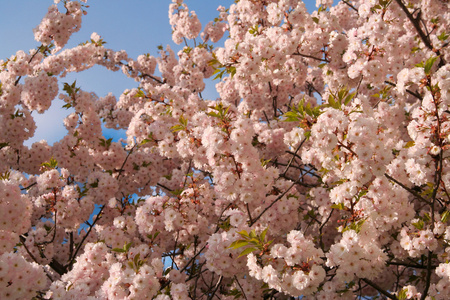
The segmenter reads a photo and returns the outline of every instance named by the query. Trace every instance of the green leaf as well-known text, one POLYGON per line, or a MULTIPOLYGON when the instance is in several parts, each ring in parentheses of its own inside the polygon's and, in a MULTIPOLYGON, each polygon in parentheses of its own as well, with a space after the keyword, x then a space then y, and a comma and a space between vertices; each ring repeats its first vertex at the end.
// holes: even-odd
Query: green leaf
POLYGON ((140 265, 139 264, 140 257, 140 253, 137 253, 134 258, 133 260, 136 266, 140 265))
POLYGON ((11 119, 14 119, 19 117, 22 118, 24 116, 22 112, 19 111, 19 109, 17 109, 14 114, 9 114, 11 115, 11 119))
POLYGON ((212 79, 214 80, 218 79, 222 79, 224 72, 225 74, 225 69, 221 71, 219 71, 218 75, 217 75, 212 79))
POLYGON ((247 248, 244 250, 239 254, 238 258, 242 256, 244 256, 248 254, 253 252, 253 251, 257 250, 257 249, 253 247, 248 247, 250 248, 247 248))
POLYGON ((448 33, 447 35, 446 32, 442 32, 438 37, 437 35, 438 40, 443 41, 447 40, 449 37, 448 33))
POLYGON ((421 220, 418 221, 411 224, 413 225, 413 226, 419 230, 422 230, 424 226, 424 222, 421 220))
POLYGON ((246 246, 250 243, 246 240, 238 240, 231 243, 231 244, 228 248, 236 249, 242 247, 246 246))
POLYGON ((356 92, 354 92, 348 95, 347 96, 344 100, 344 104, 347 105, 348 105, 353 98, 356 94, 356 92))
POLYGON ((144 139, 141 141, 140 145, 144 145, 150 142, 154 141, 153 134, 153 132, 151 132, 148 136, 148 138, 144 139))
POLYGON ((311 107, 311 103, 307 103, 306 108, 305 106, 305 111, 307 114, 308 115, 312 117, 313 117, 313 113, 311 107))
POLYGON ((443 223, 446 223, 448 220, 450 216, 450 211, 446 211, 442 214, 441 218, 441 222, 443 223))
POLYGON ((76 79, 70 86, 68 83, 64 83, 63 88, 64 91, 70 96, 71 96, 77 93, 77 92, 81 89, 76 87, 76 79))
POLYGON ((172 132, 176 132, 181 131, 185 129, 182 125, 175 125, 171 127, 172 132))
POLYGON ((171 128, 172 132, 175 132, 185 130, 187 129, 187 122, 189 121, 182 116, 180 116, 179 120, 180 124, 172 126, 171 128))
POLYGON ((358 200, 362 197, 366 195, 368 192, 368 190, 366 189, 364 189, 360 191, 357 197, 358 199, 358 200))
POLYGON ((138 92, 132 97, 137 98, 145 98, 146 95, 145 94, 141 89, 138 89, 138 92))
POLYGON ((344 203, 341 203, 337 204, 332 204, 331 207, 332 208, 334 209, 345 210, 345 206, 344 203))
POLYGON ((260 241, 257 237, 253 237, 255 238, 251 238, 251 239, 247 241, 250 243, 256 246, 258 246, 262 243, 260 241))
POLYGON ((283 116, 283 121, 286 122, 296 122, 301 121, 302 118, 301 117, 297 112, 293 111, 287 111, 283 116))
POLYGON ((328 98, 328 102, 330 105, 332 107, 336 109, 339 109, 340 107, 340 105, 339 105, 335 102, 334 97, 330 94, 328 98))
POLYGON ((132 261, 128 261, 128 266, 132 269, 133 269, 134 271, 135 267, 132 261))
POLYGON ((408 141, 403 148, 409 148, 414 146, 415 144, 415 142, 413 141, 408 141))
POLYGON ((228 71, 228 72, 231 76, 232 79, 236 73, 236 67, 232 66, 230 66, 227 71, 228 71))
POLYGON ((220 115, 218 113, 214 112, 208 112, 207 115, 210 116, 218 118, 220 118, 220 115))
POLYGON ((262 243, 265 239, 267 232, 269 228, 268 226, 266 229, 264 229, 260 236, 260 240, 262 243))
POLYGON ((259 161, 261 161, 261 165, 264 167, 268 166, 267 165, 271 160, 272 159, 264 160, 263 158, 259 161))
POLYGON ((50 169, 58 168, 57 167, 58 163, 57 162, 53 157, 47 162, 45 162, 41 164, 41 166, 46 167, 50 169))
POLYGON ((128 251, 131 247, 132 243, 130 242, 131 243, 127 243, 125 244, 123 249, 127 252, 128 252, 128 251))
POLYGON ((424 66, 424 70, 425 74, 429 75, 432 67, 433 67, 434 62, 436 61, 439 56, 435 56, 430 58, 425 62, 424 66))
POLYGON ((10 178, 11 172, 9 171, 7 171, 1 174, 0 175, 0 180, 9 180, 10 178))
POLYGON ((237 233, 239 234, 243 237, 249 239, 250 238, 248 233, 244 230, 241 231, 237 233))
POLYGON ((397 296, 398 300, 406 300, 407 298, 407 289, 402 289, 398 294, 397 296))
POLYGON ((125 253, 126 251, 124 249, 118 248, 113 248, 111 251, 122 253, 125 253))

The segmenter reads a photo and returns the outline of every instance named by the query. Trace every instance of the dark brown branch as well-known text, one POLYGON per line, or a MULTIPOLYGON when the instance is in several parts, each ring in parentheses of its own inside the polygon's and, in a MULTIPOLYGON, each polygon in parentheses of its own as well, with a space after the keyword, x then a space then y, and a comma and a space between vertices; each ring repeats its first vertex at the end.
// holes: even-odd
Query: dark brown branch
POLYGON ((94 226, 98 221, 101 217, 101 214, 103 210, 105 207, 105 205, 103 205, 100 210, 92 224, 91 223, 87 233, 85 235, 77 247, 72 257, 69 258, 69 260, 68 264, 64 266, 65 271, 66 270, 71 268, 75 261, 75 259, 83 244, 87 237, 88 237, 94 226))
POLYGON ((405 13, 407 17, 411 22, 419 35, 419 36, 423 42, 426 46, 428 49, 433 50, 434 48, 430 41, 420 26, 420 13, 415 19, 414 17, 409 11, 407 7, 403 4, 402 0, 395 0, 396 2, 405 13))
POLYGON ((234 277, 240 288, 242 292, 242 294, 246 300, 248 300, 246 296, 245 292, 238 280, 236 275, 234 275, 234 277))
MULTIPOLYGON (((423 99, 423 98, 418 92, 414 92, 410 90, 406 89, 406 92, 411 95, 417 98, 422 101, 423 99)), ((394 87, 396 87, 396 84, 392 82, 388 81, 385 81, 385 83, 390 85, 394 87)))
POLYGON ((358 9, 357 9, 351 4, 346 0, 342 0, 343 4, 344 3, 359 14, 358 9))
POLYGON ((67 271, 67 267, 64 266, 54 259, 52 259, 52 260, 49 264, 50 267, 56 272, 60 275, 62 275, 66 273, 67 271))
POLYGON ((322 231, 325 225, 327 224, 331 217, 334 211, 334 209, 332 209, 326 220, 320 225, 319 230, 320 244, 320 248, 321 246, 322 250, 324 250, 323 247, 324 249, 323 236, 322 231))
MULTIPOLYGON (((39 46, 33 54, 29 60, 28 63, 29 65, 37 54, 38 53, 42 51, 45 51, 46 50, 48 46, 44 46, 43 44, 39 46)), ((14 86, 18 86, 17 85, 22 77, 23 76, 19 76, 16 80, 14 84, 14 86)))
POLYGON ((392 177, 390 175, 386 174, 385 173, 385 177, 399 185, 404 189, 411 193, 412 194, 417 198, 422 201, 430 205, 431 205, 431 202, 424 198, 416 192, 413 190, 409 188, 392 177))
POLYGON ((249 227, 250 227, 257 222, 268 209, 269 209, 277 202, 287 193, 288 193, 301 178, 297 181, 293 182, 291 186, 287 189, 286 190, 286 191, 281 194, 269 205, 255 218, 254 218, 252 222, 249 223, 249 227))
POLYGON ((432 257, 433 253, 432 251, 428 251, 427 264, 426 268, 427 272, 426 271, 425 287, 422 295, 421 300, 425 300, 427 298, 428 292, 431 282, 432 264, 432 257))
POLYGON ((213 298, 219 287, 223 279, 223 277, 224 276, 220 275, 219 279, 216 284, 213 291, 212 292, 207 299, 209 300, 213 299, 213 298))
POLYGON ((295 157, 302 146, 306 140, 306 138, 304 138, 299 145, 295 151, 292 157, 288 163, 288 164, 285 169, 283 173, 282 174, 283 177, 287 172, 293 162, 295 158, 295 157))
POLYGON ((21 188, 20 190, 27 190, 31 188, 32 187, 38 183, 36 182, 35 182, 31 184, 26 187, 21 188))
MULTIPOLYGON (((443 161, 442 140, 441 135, 441 120, 439 114, 439 104, 435 97, 432 91, 433 100, 435 107, 435 111, 437 118, 437 124, 436 139, 441 150, 440 151, 437 158, 435 158, 435 165, 434 188, 432 194, 431 205, 431 230, 435 229, 434 228, 435 216, 435 204, 437 200, 437 194, 441 182, 443 167, 443 161)), ((432 264, 432 258, 433 252, 428 250, 427 267, 425 286, 421 299, 421 300, 425 300, 427 296, 429 288, 431 284, 432 264)), ((430 89, 433 91, 431 86, 430 89)))
MULTIPOLYGON (((33 261, 39 264, 39 263, 31 252, 30 252, 25 243, 26 242, 26 238, 22 235, 19 236, 21 237, 19 237, 23 247, 24 247, 29 256, 31 257, 33 261)), ((45 272, 47 277, 52 281, 52 279, 48 273, 46 272, 45 272)))
POLYGON ((376 284, 370 280, 365 278, 362 278, 362 282, 363 281, 378 291, 379 293, 384 295, 390 299, 397 300, 399 299, 394 295, 390 293, 389 292, 384 290, 376 284))
POLYGON ((124 160, 123 164, 122 165, 119 170, 119 175, 117 176, 117 180, 119 180, 120 176, 121 176, 123 171, 124 171, 124 167, 129 157, 132 153, 137 145, 136 143, 131 149, 124 160))
POLYGON ((250 204, 246 203, 246 207, 250 222, 251 223, 253 223, 252 217, 250 212, 249 205, 250 204))
MULTIPOLYGON (((391 265, 402 266, 410 268, 423 269, 427 269, 427 267, 422 265, 416 264, 412 264, 405 262, 401 262, 391 261, 386 263, 388 264, 386 265, 391 265)), ((433 269, 437 268, 435 267, 437 266, 432 266, 433 269)))
POLYGON ((308 58, 323 62, 325 62, 329 63, 330 61, 327 59, 320 58, 305 54, 299 53, 301 52, 295 52, 297 53, 293 53, 292 55, 296 55, 306 58, 308 58))
POLYGON ((169 191, 170 192, 174 191, 165 186, 159 183, 157 183, 157 186, 159 186, 169 191))
POLYGON ((141 74, 141 77, 145 78, 146 77, 150 78, 155 81, 161 84, 164 84, 164 82, 153 76, 148 74, 141 74))

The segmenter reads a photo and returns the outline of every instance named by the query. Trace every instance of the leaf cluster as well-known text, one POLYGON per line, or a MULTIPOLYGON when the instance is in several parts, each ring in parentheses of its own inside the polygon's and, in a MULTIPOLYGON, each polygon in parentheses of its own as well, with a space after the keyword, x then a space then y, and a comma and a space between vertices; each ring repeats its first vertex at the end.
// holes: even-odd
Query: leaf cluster
POLYGON ((421 62, 421 63, 415 65, 415 66, 420 68, 424 68, 424 71, 426 75, 430 75, 431 71, 431 69, 433 66, 435 62, 439 57, 440 56, 435 56, 428 58, 425 62, 421 62))
POLYGON ((99 144, 104 147, 108 149, 111 145, 112 141, 112 138, 107 139, 107 140, 100 138, 100 140, 99 138, 100 142, 99 144))
POLYGON ((260 249, 261 253, 266 252, 268 247, 273 241, 273 240, 265 242, 265 240, 268 229, 268 227, 263 230, 261 234, 257 235, 255 230, 251 230, 248 234, 246 230, 239 231, 239 235, 243 238, 234 242, 227 248, 237 249, 243 247, 251 246, 242 251, 239 255, 238 258, 260 249))
POLYGON ((350 93, 348 89, 346 88, 341 88, 338 92, 337 94, 330 93, 329 97, 328 98, 328 104, 324 105, 324 107, 330 107, 334 108, 338 110, 341 110, 342 105, 348 105, 354 97, 356 93, 357 92, 350 93))
POLYGON ((54 169, 56 169, 58 165, 58 163, 53 157, 47 162, 45 162, 41 164, 41 166, 49 170, 54 169))
MULTIPOLYGON (((63 88, 63 89, 69 96, 73 96, 81 89, 78 87, 76 87, 76 79, 72 84, 64 83, 63 88)), ((66 107, 67 103, 64 107, 69 108, 71 106, 67 107, 66 107)))
POLYGON ((298 104, 297 106, 292 106, 290 111, 286 112, 283 116, 283 121, 288 122, 302 122, 307 116, 311 117, 315 119, 322 113, 321 110, 321 106, 317 106, 313 107, 312 106, 309 102, 305 104, 305 99, 303 98, 298 104))
POLYGON ((180 116, 179 120, 179 124, 175 125, 171 127, 172 132, 175 132, 187 130, 187 126, 188 120, 182 116, 180 116))
POLYGON ((208 63, 208 65, 214 68, 214 70, 213 75, 217 75, 212 79, 214 80, 219 79, 221 80, 224 75, 229 74, 232 78, 236 73, 236 67, 232 65, 222 65, 218 60, 214 53, 213 54, 213 59, 211 59, 208 63))

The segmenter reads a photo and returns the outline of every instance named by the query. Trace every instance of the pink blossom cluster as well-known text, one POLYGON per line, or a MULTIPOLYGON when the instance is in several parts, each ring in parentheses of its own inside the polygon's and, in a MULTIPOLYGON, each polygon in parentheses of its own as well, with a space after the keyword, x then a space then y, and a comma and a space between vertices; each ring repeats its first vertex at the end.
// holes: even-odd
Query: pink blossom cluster
POLYGON ((134 59, 124 50, 107 49, 100 35, 94 32, 88 41, 73 48, 64 48, 71 34, 79 29, 87 6, 77 1, 56 1, 35 31, 36 40, 43 44, 30 52, 18 51, 0 65, 0 299, 228 299, 344 299, 363 298, 416 299, 448 299, 450 295, 450 166, 450 97, 449 4, 445 1, 362 0, 342 1, 318 0, 317 10, 309 14, 304 3, 292 0, 239 0, 227 8, 219 6, 218 16, 203 28, 197 16, 182 0, 175 0, 168 7, 174 43, 186 42, 183 48, 160 47, 158 55, 143 54, 134 59), (116 97, 112 94, 100 96, 62 78, 71 73, 84 71, 98 64, 135 80, 135 84, 116 97), (24 145, 37 129, 32 112, 43 113, 57 96, 69 111, 63 122, 68 134, 50 146, 45 140, 24 145), (201 96, 212 76, 220 97, 214 101, 201 96), (125 136, 119 140, 108 137, 102 128, 125 130, 125 136))
POLYGON ((83 14, 82 4, 77 1, 65 1, 64 6, 66 10, 64 13, 60 12, 56 4, 49 7, 48 12, 39 25, 34 29, 35 39, 45 45, 50 44, 53 40, 56 46, 55 50, 58 50, 65 46, 69 39, 72 33, 79 31, 81 26, 81 18, 83 14))

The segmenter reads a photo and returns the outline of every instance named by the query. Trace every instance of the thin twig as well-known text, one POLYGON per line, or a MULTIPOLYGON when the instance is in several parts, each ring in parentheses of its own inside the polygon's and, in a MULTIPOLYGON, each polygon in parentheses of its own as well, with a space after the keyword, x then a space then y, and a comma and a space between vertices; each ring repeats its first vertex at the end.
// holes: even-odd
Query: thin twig
POLYGON ((303 54, 299 52, 291 54, 294 55, 296 55, 301 56, 305 58, 315 59, 314 60, 330 63, 328 62, 331 62, 327 59, 324 59, 320 58, 305 54, 303 54))
POLYGON ((213 298, 219 287, 223 279, 223 277, 224 276, 220 275, 219 279, 216 284, 213 291, 212 292, 207 299, 209 300, 213 299, 213 298))
POLYGON ((287 172, 293 162, 295 158, 295 157, 302 146, 306 140, 306 138, 304 138, 299 145, 293 155, 285 169, 283 173, 282 172, 283 177, 287 172))
POLYGON ((269 209, 277 202, 287 193, 292 189, 297 182, 298 181, 296 181, 292 183, 292 184, 286 191, 281 194, 268 206, 255 218, 254 218, 252 222, 250 222, 249 227, 250 227, 257 222, 268 209, 269 209))
POLYGON ((375 289, 380 293, 384 295, 390 299, 397 300, 398 300, 397 296, 396 296, 392 294, 387 291, 384 290, 376 284, 370 280, 365 278, 362 278, 362 280, 375 289))
POLYGON ((431 50, 434 48, 430 41, 427 37, 425 33, 423 31, 420 26, 419 19, 420 21, 420 15, 416 18, 414 18, 412 14, 409 11, 407 7, 403 4, 402 0, 395 0, 396 2, 405 13, 407 17, 411 22, 419 35, 419 36, 423 42, 426 46, 428 48, 431 50))
POLYGON ((75 259, 83 244, 86 239, 89 235, 94 226, 101 217, 101 214, 106 205, 103 205, 100 210, 92 224, 90 226, 88 231, 83 238, 79 244, 76 250, 73 255, 69 260, 69 263, 63 267, 66 269, 72 266, 75 261, 75 259))
POLYGON ((342 0, 343 4, 344 3, 359 14, 358 9, 357 9, 351 4, 347 1, 346 0, 342 0))
POLYGON ((428 204, 431 205, 431 202, 424 198, 416 192, 413 190, 409 188, 400 182, 389 175, 384 173, 385 177, 399 185, 406 190, 415 196, 415 197, 428 204))
POLYGON ((234 277, 236 281, 238 284, 238 285, 240 288, 245 299, 248 300, 245 294, 244 290, 238 280, 236 275, 234 275, 234 277))
MULTIPOLYGON (((423 99, 423 98, 418 92, 414 92, 410 90, 406 89, 406 92, 411 95, 417 98, 422 101, 423 99)), ((385 83, 390 85, 394 87, 396 87, 396 84, 392 82, 388 81, 385 81, 385 83)))

